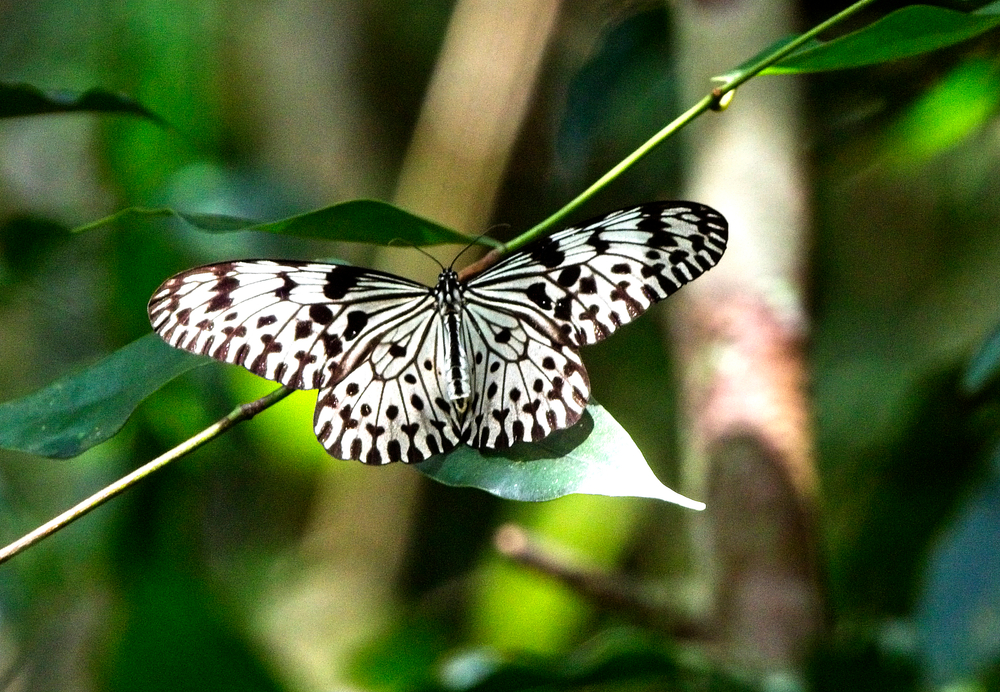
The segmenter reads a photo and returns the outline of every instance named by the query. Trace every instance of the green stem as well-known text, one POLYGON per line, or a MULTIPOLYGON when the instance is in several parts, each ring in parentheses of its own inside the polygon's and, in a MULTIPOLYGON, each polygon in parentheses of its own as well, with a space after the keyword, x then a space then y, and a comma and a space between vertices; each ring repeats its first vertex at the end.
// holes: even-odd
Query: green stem
POLYGON ((576 197, 553 214, 506 245, 502 252, 511 252, 543 235, 553 227, 562 223, 565 218, 589 200, 626 170, 643 158, 672 135, 700 115, 711 109, 720 109, 720 103, 725 96, 750 79, 789 55, 824 31, 862 10, 877 0, 860 0, 854 4, 747 67, 738 71, 680 116, 661 130, 576 197))
POLYGON ((193 451, 221 434, 229 428, 242 421, 248 420, 260 412, 289 395, 295 390, 284 387, 280 387, 264 397, 247 404, 240 405, 227 415, 200 433, 127 475, 0 550, 0 564, 51 535, 124 491, 139 481, 173 461, 193 451))

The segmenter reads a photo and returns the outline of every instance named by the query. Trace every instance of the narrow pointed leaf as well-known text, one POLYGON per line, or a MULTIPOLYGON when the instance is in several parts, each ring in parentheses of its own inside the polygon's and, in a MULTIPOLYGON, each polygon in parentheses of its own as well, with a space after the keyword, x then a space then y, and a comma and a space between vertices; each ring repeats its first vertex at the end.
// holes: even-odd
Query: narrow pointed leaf
POLYGON ((112 224, 121 225, 137 219, 161 217, 175 217, 200 230, 211 232, 256 231, 328 240, 387 245, 391 243, 409 244, 418 246, 440 244, 467 244, 473 241, 496 247, 498 242, 486 237, 474 239, 385 203, 373 200, 353 200, 271 222, 263 222, 224 215, 185 213, 165 208, 155 209, 129 208, 76 229, 80 232, 112 224))
POLYGON ((67 91, 44 91, 28 84, 14 84, 0 82, 0 118, 7 118, 59 113, 82 112, 114 114, 126 114, 145 118, 163 127, 169 127, 169 123, 160 116, 130 97, 100 89, 91 89, 83 92, 67 91))
MULTIPOLYGON (((957 44, 994 29, 1000 25, 999 6, 995 3, 973 13, 966 13, 944 8, 925 5, 915 5, 904 7, 861 29, 828 41, 810 41, 777 63, 765 69, 761 74, 788 74, 849 69, 911 57, 957 44)), ((791 41, 794 36, 781 39, 738 67, 715 79, 727 81, 791 41)))
POLYGON ((115 435, 122 427, 136 407, 150 394, 175 377, 192 368, 212 361, 171 347, 154 334, 148 334, 115 352, 80 372, 63 377, 44 388, 21 398, 0 404, 0 447, 17 450, 45 457, 64 458, 75 456, 115 435))
POLYGON ((536 443, 520 443, 503 452, 481 452, 464 445, 447 454, 431 458, 416 467, 426 475, 447 485, 479 488, 503 498, 524 501, 544 501, 575 493, 614 496, 630 496, 660 499, 693 509, 704 509, 704 504, 685 497, 664 486, 655 476, 629 435, 602 406, 591 402, 580 421, 569 429, 558 431, 536 443))

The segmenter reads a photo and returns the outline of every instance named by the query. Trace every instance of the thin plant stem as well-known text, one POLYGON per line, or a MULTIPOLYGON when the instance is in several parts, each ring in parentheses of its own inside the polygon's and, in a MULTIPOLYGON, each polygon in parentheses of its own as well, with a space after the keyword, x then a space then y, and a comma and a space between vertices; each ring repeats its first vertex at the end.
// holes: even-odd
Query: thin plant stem
POLYGON ((280 387, 262 398, 239 406, 220 420, 181 444, 125 476, 0 550, 0 564, 6 561, 88 513, 164 466, 202 446, 236 424, 249 419, 295 391, 285 387, 280 387))

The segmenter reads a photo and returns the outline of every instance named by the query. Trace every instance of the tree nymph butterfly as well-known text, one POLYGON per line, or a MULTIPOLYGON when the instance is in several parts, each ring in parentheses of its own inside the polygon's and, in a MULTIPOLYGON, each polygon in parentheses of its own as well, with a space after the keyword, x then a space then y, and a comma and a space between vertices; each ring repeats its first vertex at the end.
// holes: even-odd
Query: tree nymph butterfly
POLYGON ((399 461, 415 463, 464 443, 477 448, 504 449, 519 441, 536 441, 579 421, 591 395, 589 381, 578 348, 601 340, 716 264, 725 252, 728 222, 714 209, 692 202, 656 202, 611 212, 531 243, 470 278, 462 279, 450 268, 443 270, 433 288, 387 273, 350 266, 298 261, 250 260, 224 262, 184 271, 166 280, 154 293, 147 308, 154 331, 172 346, 242 367, 291 388, 320 390, 313 422, 316 435, 331 456, 377 464, 399 461))

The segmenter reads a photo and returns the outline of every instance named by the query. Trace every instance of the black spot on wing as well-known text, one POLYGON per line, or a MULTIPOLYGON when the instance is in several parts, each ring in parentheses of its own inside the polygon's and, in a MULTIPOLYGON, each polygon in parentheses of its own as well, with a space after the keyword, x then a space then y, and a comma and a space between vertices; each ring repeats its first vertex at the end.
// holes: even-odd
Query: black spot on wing
POLYGON ((295 330, 294 339, 298 340, 312 335, 313 331, 312 322, 308 320, 301 320, 297 322, 295 330))
POLYGON ((321 337, 323 344, 325 353, 327 357, 331 358, 340 354, 343 350, 343 344, 339 337, 336 335, 324 333, 321 337))
POLYGON ((309 317, 318 324, 325 326, 331 322, 333 318, 333 315, 331 311, 327 306, 320 304, 314 304, 309 307, 309 317))
POLYGON ((355 310, 347 313, 347 327, 344 331, 343 338, 349 341, 357 337, 360 332, 368 324, 368 315, 363 311, 355 310))
POLYGON ((540 240, 533 246, 529 252, 532 260, 541 264, 547 268, 554 268, 562 264, 565 258, 565 253, 559 249, 559 243, 555 241, 552 238, 548 237, 540 240))
POLYGON ((326 274, 326 283, 323 290, 325 296, 331 300, 338 300, 343 299, 350 290, 357 286, 358 280, 365 270, 359 268, 341 265, 333 268, 326 274))
POLYGON ((546 291, 545 283, 539 282, 530 285, 525 291, 525 296, 543 310, 551 309, 552 305, 552 301, 546 291))
POLYGON ((564 287, 570 287, 574 285, 579 278, 581 273, 581 269, 580 265, 572 265, 561 270, 557 278, 557 282, 564 287))
POLYGON ((276 275, 283 280, 283 285, 274 291, 274 296, 281 300, 288 300, 290 297, 291 290, 295 288, 298 284, 289 276, 287 272, 280 272, 276 275))
POLYGON ((240 286, 240 282, 238 278, 234 276, 225 276, 220 278, 212 290, 218 293, 228 293, 240 286))
POLYGON ((227 309, 232 306, 233 302, 228 293, 220 293, 212 298, 206 306, 206 312, 214 312, 227 309))
POLYGON ((397 462, 402 460, 401 446, 398 440, 392 439, 387 443, 387 451, 389 462, 397 462))
POLYGON ((587 244, 594 248, 597 253, 602 255, 607 253, 610 248, 610 243, 601 237, 601 231, 598 230, 591 234, 591 236, 586 240, 587 244))
POLYGON ((572 315, 571 311, 572 303, 572 298, 569 296, 564 296, 557 300, 555 304, 554 316, 558 319, 565 320, 570 320, 572 315))

